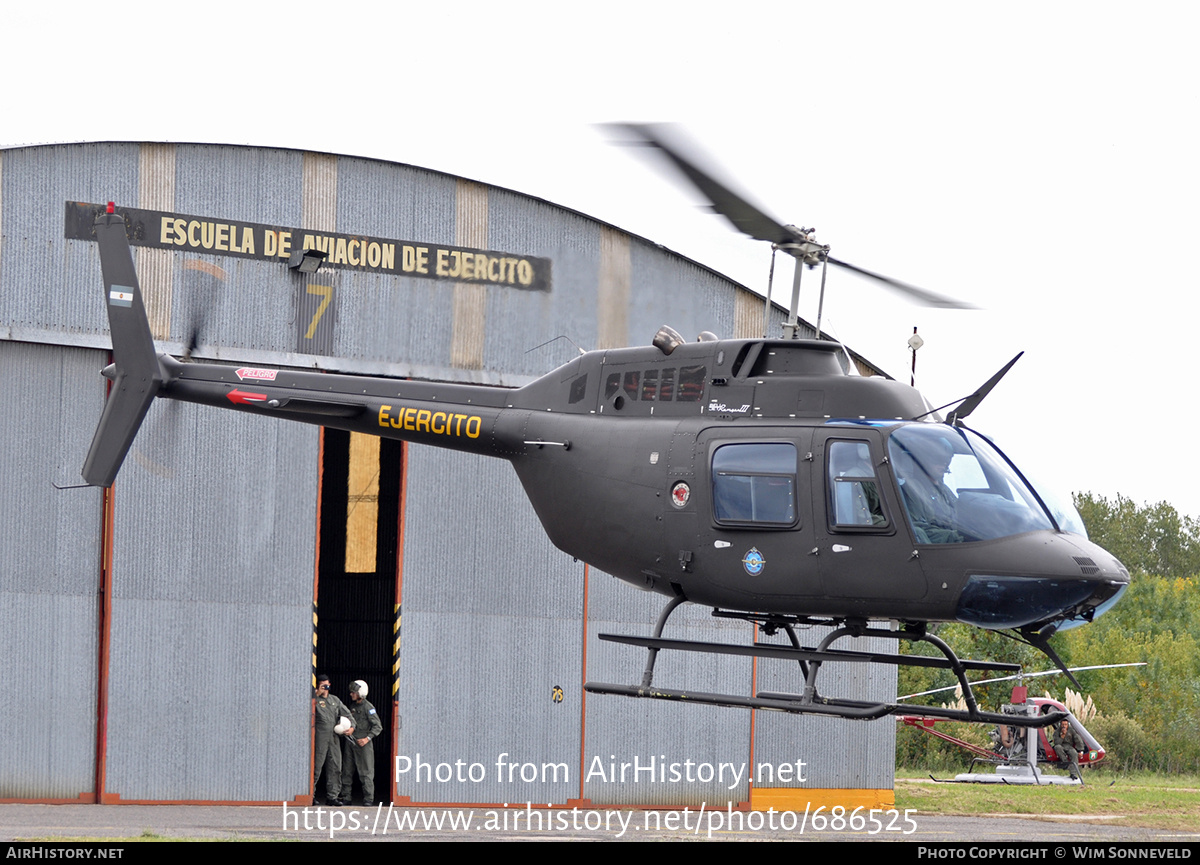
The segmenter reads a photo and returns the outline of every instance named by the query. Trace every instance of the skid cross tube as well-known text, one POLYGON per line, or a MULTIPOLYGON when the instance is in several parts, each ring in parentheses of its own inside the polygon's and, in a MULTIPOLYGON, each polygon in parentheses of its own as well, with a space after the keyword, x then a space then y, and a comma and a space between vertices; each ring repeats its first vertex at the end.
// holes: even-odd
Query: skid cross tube
POLYGON ((749 646, 688 640, 665 639, 661 636, 668 618, 685 600, 677 597, 666 604, 656 623, 652 637, 600 634, 600 640, 647 648, 647 663, 640 685, 630 686, 588 681, 584 687, 587 692, 735 707, 868 720, 890 715, 914 715, 958 721, 1007 724, 1024 728, 1054 723, 1066 715, 1055 713, 1028 718, 980 710, 965 676, 967 670, 1018 671, 1019 665, 994 662, 961 660, 945 642, 917 627, 897 631, 873 629, 858 621, 839 626, 814 649, 801 646, 790 623, 772 622, 775 627, 784 627, 791 646, 756 643, 749 646), (805 679, 803 694, 760 692, 753 696, 674 690, 653 687, 653 673, 658 652, 664 649, 798 661, 805 679), (821 664, 833 662, 870 663, 927 667, 952 670, 960 683, 967 706, 966 710, 927 706, 823 697, 817 692, 816 681, 821 664), (846 637, 877 637, 931 643, 944 657, 836 650, 829 648, 836 640, 846 637))
MULTIPOLYGON (((830 633, 819 645, 817 651, 825 654, 832 643, 845 636, 859 637, 864 636, 877 637, 924 642, 930 643, 945 655, 949 666, 959 681, 968 712, 972 716, 978 714, 978 708, 971 688, 965 674, 966 667, 949 646, 939 638, 923 631, 910 631, 906 629, 897 631, 885 630, 854 626, 844 626, 830 633)), ((806 701, 817 700, 816 680, 822 661, 814 660, 806 678, 804 697, 806 701)))

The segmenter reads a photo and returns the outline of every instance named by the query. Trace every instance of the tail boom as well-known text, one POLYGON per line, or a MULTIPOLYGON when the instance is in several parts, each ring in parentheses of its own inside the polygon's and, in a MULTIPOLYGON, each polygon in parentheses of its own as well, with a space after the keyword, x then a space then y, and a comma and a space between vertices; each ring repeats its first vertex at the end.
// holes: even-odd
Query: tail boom
POLYGON ((200 363, 181 363, 168 355, 156 353, 123 220, 110 206, 109 212, 98 216, 94 227, 98 239, 113 350, 113 364, 103 372, 113 383, 81 474, 89 485, 111 487, 155 397, 162 397, 509 459, 526 450, 523 440, 529 413, 512 407, 512 390, 471 385, 411 381, 200 363))

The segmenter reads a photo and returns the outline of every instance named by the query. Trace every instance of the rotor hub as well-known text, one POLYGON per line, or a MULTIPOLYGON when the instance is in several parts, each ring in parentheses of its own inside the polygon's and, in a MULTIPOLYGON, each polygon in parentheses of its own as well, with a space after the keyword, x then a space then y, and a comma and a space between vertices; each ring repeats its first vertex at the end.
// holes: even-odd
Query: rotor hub
POLYGON ((830 247, 817 242, 815 238, 815 229, 798 227, 790 224, 783 227, 797 237, 795 241, 774 244, 774 248, 785 252, 810 268, 822 263, 827 259, 830 247))

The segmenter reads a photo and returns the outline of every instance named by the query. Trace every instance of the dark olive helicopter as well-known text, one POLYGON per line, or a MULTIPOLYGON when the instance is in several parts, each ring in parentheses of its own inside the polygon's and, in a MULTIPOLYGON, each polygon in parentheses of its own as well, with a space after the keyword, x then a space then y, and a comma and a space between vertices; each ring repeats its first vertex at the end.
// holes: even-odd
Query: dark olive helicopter
MULTIPOLYGON (((600 636, 650 650, 640 685, 586 684, 587 691, 856 718, 910 713, 998 724, 1000 716, 978 709, 964 673, 968 669, 1015 671, 1014 665, 961 660, 926 624, 957 621, 1001 631, 1040 648, 1062 667, 1047 640, 1057 630, 1091 620, 1120 596, 1130 577, 1122 565, 1052 509, 1002 452, 962 424, 1012 362, 939 423, 918 391, 896 381, 845 374, 836 342, 789 338, 685 341, 667 327, 646 347, 591 351, 519 389, 189 363, 155 352, 121 214, 112 205, 95 219, 115 361, 103 371, 113 384, 82 472, 88 485, 111 486, 155 396, 503 458, 510 461, 553 544, 608 574, 670 597, 651 637, 600 636), (805 680, 803 693, 746 696, 663 690, 651 684, 655 657, 663 648, 797 660, 805 680), (964 688, 966 711, 823 697, 815 687, 819 668, 830 662, 912 664, 953 670, 964 688), (671 612, 685 601, 711 606, 715 614, 756 622, 768 636, 784 630, 791 644, 730 645, 664 639, 661 633, 671 612), (928 642, 944 657, 837 651, 830 644, 848 635, 928 642), (834 628, 816 648, 800 646, 795 627, 814 624, 834 628), (867 624, 890 619, 891 629, 867 624)), ((807 230, 781 225, 714 180, 644 127, 632 128, 645 142, 661 148, 739 228, 797 258, 788 336, 794 336, 800 270, 818 263, 848 267, 936 306, 954 303, 832 258, 807 230)))

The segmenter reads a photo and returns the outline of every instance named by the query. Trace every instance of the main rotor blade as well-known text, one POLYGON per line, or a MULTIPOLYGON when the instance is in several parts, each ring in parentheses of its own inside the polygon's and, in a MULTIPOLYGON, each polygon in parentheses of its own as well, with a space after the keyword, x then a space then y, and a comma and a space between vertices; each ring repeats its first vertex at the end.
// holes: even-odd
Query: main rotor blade
MULTIPOLYGON (((1060 675, 1062 671, 1057 669, 1027 673, 1020 673, 1010 676, 975 681, 967 683, 973 688, 980 685, 993 683, 1055 675, 1060 675)), ((1130 662, 1132 663, 1111 664, 1084 666, 1077 666, 1069 668, 1071 672, 1130 667, 1147 665, 1147 662, 1130 662)), ((920 696, 930 695, 953 690, 962 686, 956 684, 897 697, 898 702, 920 696)))
MULTIPOLYGON (((630 133, 638 143, 661 151, 711 203, 713 210, 723 216, 737 229, 752 238, 778 244, 814 241, 794 225, 786 225, 750 202, 748 198, 715 178, 713 170, 702 167, 696 157, 685 154, 679 144, 669 141, 668 125, 619 123, 609 125, 630 133)), ((886 287, 926 306, 950 309, 974 309, 978 307, 915 286, 828 256, 818 250, 815 255, 837 266, 874 280, 886 287)), ((803 259, 811 266, 816 261, 806 252, 803 259)))
POLYGON ((975 305, 963 302, 857 266, 830 256, 825 257, 829 263, 874 280, 886 287, 926 306, 950 309, 979 309, 975 305))
POLYGON ((789 243, 804 238, 794 227, 785 225, 750 202, 742 195, 715 179, 711 172, 701 167, 694 158, 684 155, 678 146, 670 143, 664 137, 665 126, 658 124, 640 124, 618 123, 609 125, 630 132, 641 145, 657 148, 675 165, 710 202, 714 211, 728 219, 737 229, 753 238, 774 243, 789 243))

